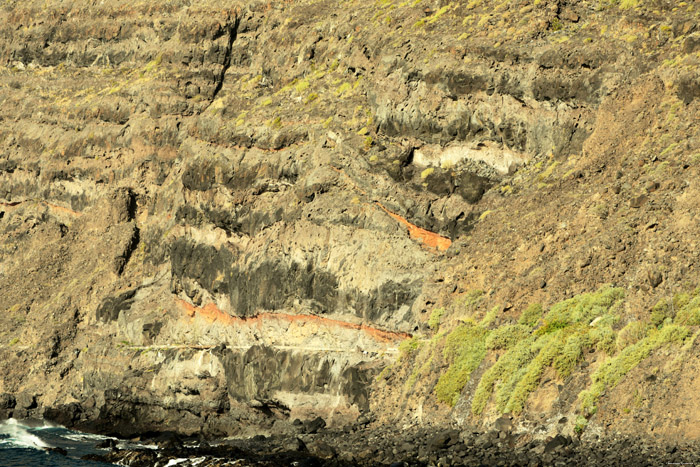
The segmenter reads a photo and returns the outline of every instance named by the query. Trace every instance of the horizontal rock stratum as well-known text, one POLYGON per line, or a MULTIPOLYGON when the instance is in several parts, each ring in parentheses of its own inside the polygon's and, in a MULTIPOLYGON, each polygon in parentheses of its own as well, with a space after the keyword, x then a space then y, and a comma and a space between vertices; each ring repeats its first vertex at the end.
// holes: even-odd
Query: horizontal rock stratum
POLYGON ((215 436, 294 432, 294 420, 323 420, 332 428, 366 419, 378 426, 490 427, 507 419, 511 430, 534 438, 625 435, 697 440, 700 417, 694 399, 700 380, 697 361, 700 308, 698 285, 700 170, 700 11, 695 3, 551 1, 513 3, 488 0, 339 2, 324 1, 246 2, 9 1, 0 8, 0 395, 0 417, 46 417, 71 427, 127 436, 164 431, 215 436))

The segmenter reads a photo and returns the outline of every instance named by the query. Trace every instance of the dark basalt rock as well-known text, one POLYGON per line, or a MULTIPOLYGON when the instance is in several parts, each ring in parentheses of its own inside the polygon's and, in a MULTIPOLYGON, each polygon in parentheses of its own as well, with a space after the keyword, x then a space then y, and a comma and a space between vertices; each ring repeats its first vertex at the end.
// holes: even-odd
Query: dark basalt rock
POLYGON ((324 419, 320 417, 318 417, 305 424, 304 428, 306 432, 310 434, 314 434, 326 427, 326 423, 324 419))
POLYGON ((96 317, 99 321, 106 322, 117 320, 121 311, 129 310, 133 302, 133 299, 138 289, 130 289, 114 297, 108 297, 101 302, 96 311, 96 317))
POLYGON ((580 77, 572 79, 566 79, 559 77, 541 76, 535 79, 533 86, 533 94, 534 98, 540 101, 570 101, 577 100, 590 103, 595 104, 599 101, 600 97, 598 92, 602 84, 602 80, 597 73, 593 73, 580 77))
MULTIPOLYGON (((228 349, 223 350, 222 362, 225 368, 228 391, 234 399, 242 401, 258 401, 256 406, 262 409, 271 409, 271 404, 277 404, 274 400, 274 393, 281 390, 292 393, 345 395, 350 404, 358 405, 359 410, 369 410, 369 382, 376 373, 376 369, 354 365, 344 366, 337 362, 335 357, 321 353, 315 354, 301 353, 288 350, 275 349, 264 346, 254 346, 244 352, 228 349)), ((317 419, 304 427, 316 431, 326 425, 322 419, 317 419)))
POLYGON ((16 400, 14 395, 7 393, 4 393, 0 394, 0 410, 3 409, 10 409, 14 408, 16 404, 16 400))
POLYGON ((80 403, 74 402, 68 404, 47 408, 44 412, 44 418, 49 421, 68 427, 74 426, 80 419, 83 413, 83 409, 80 403))
POLYGON ((206 191, 212 188, 215 181, 215 165, 210 162, 205 162, 201 164, 189 166, 184 172, 182 176, 182 182, 184 187, 190 190, 197 191, 206 191))
POLYGON ((694 79, 691 77, 685 77, 678 82, 677 94, 678 98, 682 100, 685 104, 689 104, 695 99, 700 97, 700 79, 694 79))
POLYGON ((281 207, 271 212, 266 210, 256 211, 249 206, 245 205, 238 206, 233 209, 225 210, 213 208, 203 205, 198 208, 191 205, 183 205, 178 208, 175 216, 177 221, 187 225, 198 226, 204 225, 208 223, 220 228, 228 232, 233 232, 253 236, 265 228, 278 222, 283 219, 288 220, 292 220, 281 207))
MULTIPOLYGON (((237 465, 271 465, 374 466, 480 465, 511 465, 515 466, 546 465, 661 465, 676 463, 692 463, 697 450, 695 445, 659 445, 640 439, 623 438, 583 443, 558 435, 548 442, 537 440, 519 444, 508 444, 496 438, 486 444, 476 444, 475 440, 485 437, 491 439, 486 433, 449 430, 434 435, 434 429, 427 428, 402 430, 387 427, 379 429, 370 429, 353 432, 325 431, 308 437, 308 450, 299 448, 307 444, 297 437, 256 437, 238 440, 231 440, 215 445, 201 444, 197 447, 164 447, 157 451, 160 463, 177 458, 193 459, 192 465, 185 460, 184 466, 194 465, 195 458, 201 458, 237 461, 237 465), (461 436, 466 442, 452 442, 461 436)), ((143 450, 114 450, 98 460, 116 462, 129 458, 129 465, 144 465, 153 458, 143 450)), ((504 438, 516 438, 511 432, 504 438)))
POLYGON ((181 279, 192 279, 203 288, 213 294, 227 294, 232 308, 238 316, 251 316, 259 309, 272 310, 281 309, 291 300, 307 300, 312 307, 322 313, 329 313, 338 310, 352 310, 356 315, 375 320, 386 313, 412 303, 418 295, 418 284, 406 284, 388 281, 369 293, 339 289, 336 277, 331 273, 315 267, 311 262, 305 265, 294 262, 287 263, 282 260, 264 260, 257 263, 255 267, 247 270, 241 269, 236 265, 236 253, 226 248, 218 248, 194 243, 184 238, 179 238, 173 242, 171 249, 172 291, 177 292, 181 287, 188 293, 187 285, 181 279))
POLYGON ((48 448, 44 448, 47 452, 51 452, 59 454, 63 456, 67 456, 68 453, 66 449, 59 447, 46 447, 48 448))

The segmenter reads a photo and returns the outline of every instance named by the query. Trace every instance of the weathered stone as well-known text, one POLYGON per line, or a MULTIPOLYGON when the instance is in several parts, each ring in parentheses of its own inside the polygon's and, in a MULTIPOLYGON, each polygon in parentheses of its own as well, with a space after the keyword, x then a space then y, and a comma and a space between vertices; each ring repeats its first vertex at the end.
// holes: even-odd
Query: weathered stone
POLYGON ((133 299, 138 289, 132 289, 123 292, 116 296, 112 297, 106 297, 98 307, 95 315, 98 320, 105 322, 114 321, 118 319, 119 313, 130 308, 133 303, 133 299))

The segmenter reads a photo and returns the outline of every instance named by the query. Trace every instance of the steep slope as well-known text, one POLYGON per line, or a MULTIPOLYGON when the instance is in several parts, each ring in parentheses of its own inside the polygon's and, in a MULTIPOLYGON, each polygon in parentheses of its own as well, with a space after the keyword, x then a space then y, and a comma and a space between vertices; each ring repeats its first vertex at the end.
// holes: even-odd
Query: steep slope
POLYGON ((544 425, 543 433, 594 431, 599 427, 635 431, 652 423, 663 436, 692 433, 698 416, 686 406, 700 374, 686 359, 697 351, 696 270, 698 225, 700 45, 695 4, 550 2, 233 2, 5 2, 0 23, 0 97, 4 111, 0 136, 0 320, 0 386, 6 415, 42 415, 72 426, 127 435, 166 430, 213 435, 292 429, 292 420, 320 417, 341 426, 368 412, 380 422, 491 423, 507 411, 524 427, 544 425), (491 370, 511 358, 526 370, 509 380, 491 370), (665 394, 665 384, 683 389, 665 394))

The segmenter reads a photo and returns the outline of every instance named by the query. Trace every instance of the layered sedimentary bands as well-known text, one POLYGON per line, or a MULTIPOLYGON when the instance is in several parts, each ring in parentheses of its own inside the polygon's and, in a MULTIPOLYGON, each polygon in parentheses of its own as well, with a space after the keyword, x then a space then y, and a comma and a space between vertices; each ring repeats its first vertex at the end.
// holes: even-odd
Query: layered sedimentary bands
POLYGON ((700 414, 692 400, 700 384, 697 361, 700 300, 697 296, 700 180, 700 42, 697 4, 657 1, 589 2, 401 1, 169 2, 107 1, 42 2, 9 0, 0 11, 0 416, 44 416, 69 426, 129 436, 154 430, 218 436, 291 430, 293 421, 323 418, 328 425, 342 426, 363 417, 382 423, 490 425, 497 419, 534 436, 603 435, 612 431, 698 438, 700 414))

